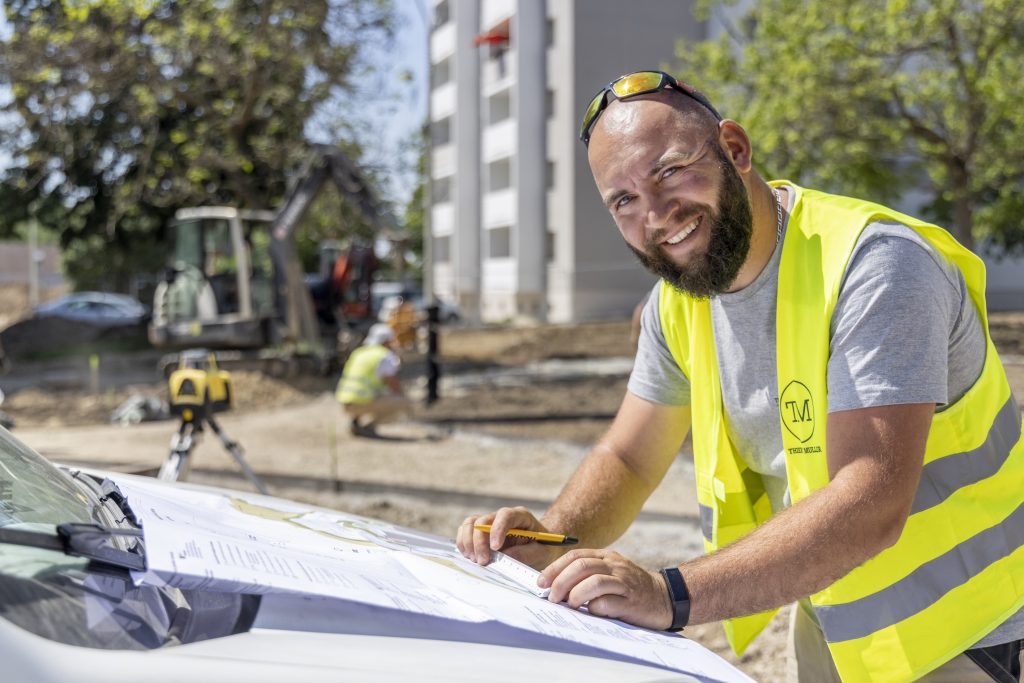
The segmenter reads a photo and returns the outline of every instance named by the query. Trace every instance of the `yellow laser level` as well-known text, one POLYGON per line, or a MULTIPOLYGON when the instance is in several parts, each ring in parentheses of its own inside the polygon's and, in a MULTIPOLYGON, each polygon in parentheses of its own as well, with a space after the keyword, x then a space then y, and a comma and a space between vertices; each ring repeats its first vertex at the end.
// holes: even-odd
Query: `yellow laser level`
POLYGON ((184 351, 180 356, 178 366, 171 374, 168 380, 170 410, 172 414, 180 416, 187 421, 201 420, 212 414, 229 410, 233 407, 233 387, 229 371, 218 369, 215 353, 202 349, 184 351))
POLYGON ((266 487, 245 461, 239 444, 231 439, 221 428, 214 418, 215 413, 227 411, 233 407, 234 393, 230 373, 218 368, 215 353, 202 349, 193 349, 181 353, 178 366, 168 378, 169 403, 172 414, 180 416, 181 422, 178 431, 172 436, 170 453, 159 471, 158 478, 167 481, 185 480, 189 474, 192 449, 203 432, 204 424, 209 425, 246 476, 261 493, 267 493, 266 487))

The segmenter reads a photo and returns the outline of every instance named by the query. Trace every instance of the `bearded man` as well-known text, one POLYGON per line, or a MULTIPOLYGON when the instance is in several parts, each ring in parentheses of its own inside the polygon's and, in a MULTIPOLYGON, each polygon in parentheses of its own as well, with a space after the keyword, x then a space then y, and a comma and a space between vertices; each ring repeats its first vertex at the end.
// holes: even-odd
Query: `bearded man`
POLYGON ((591 102, 580 128, 597 188, 628 246, 661 279, 646 304, 636 363, 616 419, 539 521, 524 508, 505 508, 465 520, 456 537, 461 552, 483 564, 499 549, 542 570, 538 585, 551 588, 549 599, 649 628, 677 630, 689 624, 723 620, 732 648, 741 653, 781 606, 792 603, 790 678, 799 681, 1019 681, 1024 599, 1024 445, 1019 411, 988 333, 982 263, 944 230, 883 206, 802 188, 784 179, 766 183, 753 168, 751 142, 740 124, 722 117, 697 90, 662 72, 637 72, 610 82, 591 102), (697 492, 706 556, 652 573, 605 547, 626 530, 669 467, 692 425, 697 492), (579 538, 581 551, 534 543, 505 534, 512 528, 571 534, 579 538), (490 534, 474 529, 474 524, 491 524, 490 534))

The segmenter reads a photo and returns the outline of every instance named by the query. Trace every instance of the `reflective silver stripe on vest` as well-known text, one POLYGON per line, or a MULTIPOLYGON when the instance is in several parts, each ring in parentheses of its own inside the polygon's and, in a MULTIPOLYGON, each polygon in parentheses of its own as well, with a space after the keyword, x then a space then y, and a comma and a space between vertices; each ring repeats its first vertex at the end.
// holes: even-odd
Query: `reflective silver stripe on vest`
POLYGON ((970 451, 945 456, 924 466, 910 514, 918 513, 940 504, 959 489, 994 475, 1004 464, 1012 447, 1021 436, 1021 413, 1012 395, 997 414, 984 443, 970 451))
POLYGON ((882 590, 854 602, 838 605, 816 606, 815 611, 829 642, 838 642, 860 638, 897 623, 918 613, 936 602, 953 589, 965 583, 995 562, 1011 554, 1024 545, 1024 503, 1003 521, 962 542, 942 555, 920 566, 906 577, 882 590))
POLYGON ((699 504, 700 524, 704 538, 709 542, 711 542, 713 538, 713 520, 714 512, 711 507, 699 504))

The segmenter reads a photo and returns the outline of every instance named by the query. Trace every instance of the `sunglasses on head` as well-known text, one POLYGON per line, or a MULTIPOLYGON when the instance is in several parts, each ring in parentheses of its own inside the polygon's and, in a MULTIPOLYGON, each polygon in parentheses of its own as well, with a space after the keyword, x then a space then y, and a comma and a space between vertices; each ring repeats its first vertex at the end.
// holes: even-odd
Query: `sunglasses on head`
POLYGON ((691 98, 706 108, 720 121, 722 117, 703 94, 687 84, 662 71, 641 71, 621 76, 604 86, 592 99, 583 118, 579 136, 584 145, 588 146, 593 128, 604 109, 608 106, 611 98, 625 100, 638 96, 657 92, 665 88, 672 89, 691 98))

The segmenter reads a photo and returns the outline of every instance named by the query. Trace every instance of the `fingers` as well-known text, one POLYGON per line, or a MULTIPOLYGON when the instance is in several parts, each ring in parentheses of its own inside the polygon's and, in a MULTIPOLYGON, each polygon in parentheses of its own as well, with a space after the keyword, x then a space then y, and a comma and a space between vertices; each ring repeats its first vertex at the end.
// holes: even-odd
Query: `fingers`
POLYGON ((570 588, 564 600, 571 608, 578 609, 586 605, 589 611, 602 616, 609 616, 607 609, 611 607, 612 599, 617 599, 621 601, 628 597, 628 587, 620 578, 611 573, 611 568, 599 562, 587 563, 591 573, 570 588), (606 608, 603 612, 602 607, 606 608))
MULTIPOLYGON (((478 541, 481 536, 486 544, 486 534, 475 529, 474 524, 490 524, 493 519, 495 512, 483 515, 467 517, 458 528, 456 539, 456 545, 459 551, 467 558, 476 562, 478 541)), ((487 564, 490 560, 490 551, 483 554, 481 564, 487 564)))
POLYGON ((565 602, 575 610, 585 605, 590 613, 600 616, 612 617, 640 626, 662 629, 671 624, 671 607, 667 598, 667 590, 660 575, 649 572, 613 551, 584 549, 572 551, 554 562, 542 572, 538 585, 551 588, 548 599, 553 602, 565 602))
POLYGON ((497 511, 491 524, 491 529, 489 535, 489 549, 494 550, 499 550, 508 543, 509 545, 521 543, 524 539, 507 537, 507 532, 512 529, 519 529, 533 531, 547 531, 524 506, 502 508, 497 511))
POLYGON ((617 594, 621 592, 611 588, 610 584, 600 579, 583 584, 593 576, 612 578, 614 570, 609 558, 618 554, 607 550, 580 549, 569 552, 549 565, 541 574, 537 584, 542 588, 550 588, 549 600, 553 602, 567 601, 572 607, 577 608, 583 605, 591 598, 603 593, 594 591, 606 590, 617 594))
POLYGON ((538 585, 543 588, 553 587, 551 583, 571 564, 577 560, 589 557, 598 557, 604 554, 606 551, 590 549, 575 549, 566 553, 560 558, 555 560, 542 571, 538 581, 538 585))
POLYGON ((532 514, 523 506, 513 508, 502 508, 495 512, 466 518, 459 527, 456 539, 457 548, 466 557, 482 565, 490 563, 492 550, 500 550, 523 543, 525 539, 507 536, 507 531, 514 528, 540 531, 544 529, 532 514), (492 529, 489 533, 475 529, 475 525, 490 524, 492 529))

